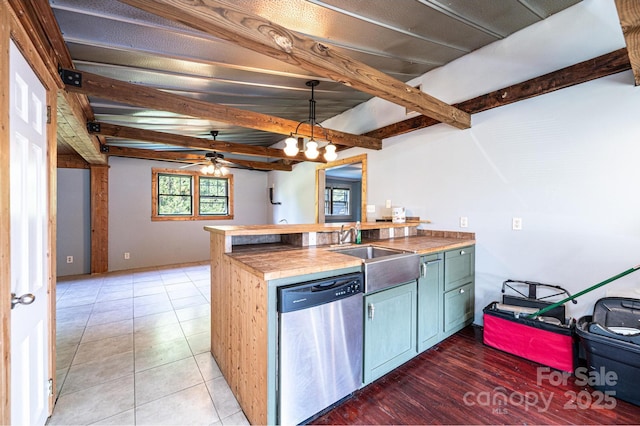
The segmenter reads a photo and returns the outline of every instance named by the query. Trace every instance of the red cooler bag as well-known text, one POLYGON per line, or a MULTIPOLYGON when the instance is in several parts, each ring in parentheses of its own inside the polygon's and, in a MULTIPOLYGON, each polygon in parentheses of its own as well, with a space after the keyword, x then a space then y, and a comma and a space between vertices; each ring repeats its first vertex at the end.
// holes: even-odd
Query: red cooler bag
POLYGON ((483 310, 484 328, 483 340, 485 344, 495 348, 550 367, 562 371, 573 373, 575 360, 577 355, 577 348, 575 334, 575 324, 564 326, 541 321, 537 319, 528 319, 523 315, 517 318, 510 312, 499 311, 495 307, 498 302, 493 302, 483 310))

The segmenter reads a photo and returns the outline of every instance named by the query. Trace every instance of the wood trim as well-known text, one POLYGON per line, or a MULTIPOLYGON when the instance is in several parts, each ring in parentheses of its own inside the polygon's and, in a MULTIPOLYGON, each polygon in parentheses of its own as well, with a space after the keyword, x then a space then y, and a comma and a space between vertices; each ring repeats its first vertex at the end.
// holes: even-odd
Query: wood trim
POLYGON ((320 176, 318 171, 327 169, 343 165, 361 162, 362 166, 361 193, 361 222, 363 223, 367 222, 366 206, 367 202, 367 154, 362 154, 337 160, 336 161, 316 166, 316 223, 325 223, 323 222, 319 222, 320 218, 319 210, 324 203, 320 203, 321 195, 325 192, 320 187, 320 176))
MULTIPOLYGON (((488 93, 455 105, 472 114, 513 103, 589 81, 628 70, 631 68, 626 48, 623 48, 609 53, 511 86, 488 93)), ((381 139, 385 139, 434 125, 439 122, 423 115, 376 129, 364 134, 381 139)))
POLYGON ((461 129, 472 127, 470 115, 374 68, 334 50, 331 46, 316 41, 302 34, 292 31, 226 2, 211 0, 207 2, 195 2, 188 0, 121 0, 125 3, 170 20, 196 29, 254 51, 309 71, 314 75, 322 76, 420 113, 461 129))
MULTIPOLYGON (((56 385, 57 381, 56 372, 57 345, 56 344, 56 327, 57 317, 56 313, 57 251, 57 140, 56 132, 57 126, 57 116, 51 113, 51 119, 47 126, 48 151, 47 158, 48 162, 49 220, 48 250, 49 252, 49 275, 48 279, 49 291, 49 298, 48 302, 50 315, 49 322, 49 363, 50 379, 52 379, 52 392, 49 396, 49 415, 53 414, 53 409, 57 398, 56 391, 56 385)), ((56 111, 57 101, 56 90, 47 90, 48 106, 52 111, 56 111)))
MULTIPOLYGON (((72 85, 66 86, 67 91, 98 97, 137 106, 202 118, 269 132, 289 135, 298 129, 298 133, 307 136, 311 136, 311 125, 303 123, 298 127, 299 122, 255 112, 207 102, 185 96, 168 93, 154 88, 125 82, 82 71, 82 87, 72 85)), ((335 144, 360 147, 372 149, 381 149, 381 140, 366 136, 349 134, 335 130, 325 128, 328 138, 335 144)), ((317 126, 314 130, 315 134, 321 134, 321 129, 317 126)))
POLYGON ((108 271, 108 230, 109 208, 108 198, 109 186, 109 166, 91 164, 90 169, 90 199, 91 221, 91 274, 104 273, 108 271))
POLYGON ((622 30, 625 40, 630 61, 634 76, 635 86, 640 85, 640 3, 636 0, 615 0, 617 10, 622 30))
MULTIPOLYGON (((10 275, 11 258, 10 253, 10 210, 9 206, 10 194, 10 130, 8 125, 9 121, 9 79, 4 77, 0 83, 0 125, 0 294, 4 296, 0 304, 0 395, 2 395, 0 403, 0 424, 7 425, 11 424, 10 401, 10 337, 11 333, 10 322, 10 300, 5 296, 11 294, 10 275)), ((6 1, 0 1, 0 75, 6 77, 10 75, 9 66, 10 32, 9 7, 6 1)))
POLYGON ((293 157, 287 156, 282 149, 278 149, 216 140, 209 140, 202 138, 193 137, 162 132, 140 129, 121 125, 99 122, 100 131, 89 131, 92 134, 107 136, 165 144, 187 148, 247 155, 282 159, 294 161, 305 161, 326 162, 321 158, 310 160, 301 153, 293 157))

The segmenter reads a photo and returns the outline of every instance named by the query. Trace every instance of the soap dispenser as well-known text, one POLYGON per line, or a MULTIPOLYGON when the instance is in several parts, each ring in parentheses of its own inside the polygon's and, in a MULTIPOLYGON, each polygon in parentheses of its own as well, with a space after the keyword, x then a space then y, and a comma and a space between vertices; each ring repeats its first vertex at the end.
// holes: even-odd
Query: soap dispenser
POLYGON ((360 221, 357 221, 356 224, 356 238, 355 243, 357 244, 361 244, 361 228, 360 221))

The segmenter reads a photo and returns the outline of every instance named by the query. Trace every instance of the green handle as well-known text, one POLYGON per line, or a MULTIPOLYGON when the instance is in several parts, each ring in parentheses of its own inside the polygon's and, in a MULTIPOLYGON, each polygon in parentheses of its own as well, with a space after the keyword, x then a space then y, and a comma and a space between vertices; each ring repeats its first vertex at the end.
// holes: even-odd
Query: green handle
POLYGON ((587 293, 633 272, 640 269, 640 265, 631 268, 612 277, 590 287, 572 296, 566 298, 560 301, 541 309, 534 313, 529 315, 527 318, 534 318, 555 308, 562 305, 567 302, 587 293))

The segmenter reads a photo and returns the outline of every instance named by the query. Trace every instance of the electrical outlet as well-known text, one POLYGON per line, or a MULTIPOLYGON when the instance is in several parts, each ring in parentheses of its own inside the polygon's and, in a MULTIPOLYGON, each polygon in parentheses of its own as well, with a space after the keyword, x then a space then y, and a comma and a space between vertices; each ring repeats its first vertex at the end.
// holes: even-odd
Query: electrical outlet
POLYGON ((308 245, 311 246, 315 246, 317 243, 317 233, 315 232, 309 232, 308 235, 308 245))
POLYGON ((512 229, 515 230, 522 230, 522 218, 518 217, 513 217, 512 220, 512 229))
POLYGON ((74 260, 73 256, 67 256, 66 259, 66 263, 70 264, 73 263, 74 260))
POLYGON ((391 208, 391 200, 386 200, 385 207, 387 208, 391 208))
POLYGON ((124 258, 125 260, 129 260, 130 258, 130 254, 129 252, 125 252, 124 254, 124 258))
POLYGON ((468 217, 463 216, 459 218, 459 224, 460 228, 467 228, 468 226, 468 217))
POLYGON ((366 209, 367 213, 375 213, 376 209, 375 205, 367 205, 366 209))

